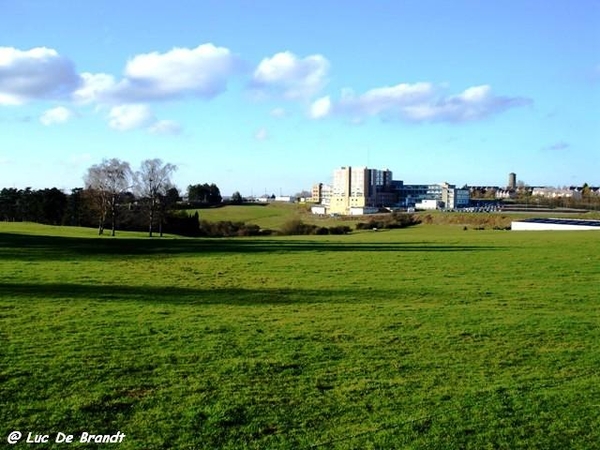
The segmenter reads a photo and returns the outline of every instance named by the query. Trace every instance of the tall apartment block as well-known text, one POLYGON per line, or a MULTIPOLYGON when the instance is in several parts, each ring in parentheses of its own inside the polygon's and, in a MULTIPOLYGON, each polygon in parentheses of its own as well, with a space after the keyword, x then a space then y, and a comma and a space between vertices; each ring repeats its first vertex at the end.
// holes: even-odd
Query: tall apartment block
POLYGON ((330 207, 332 213, 339 214, 349 214, 352 209, 363 208, 373 208, 385 204, 389 199, 385 197, 390 195, 392 191, 392 171, 386 170, 369 169, 366 167, 352 167, 348 166, 334 170, 333 175, 333 182, 330 207))

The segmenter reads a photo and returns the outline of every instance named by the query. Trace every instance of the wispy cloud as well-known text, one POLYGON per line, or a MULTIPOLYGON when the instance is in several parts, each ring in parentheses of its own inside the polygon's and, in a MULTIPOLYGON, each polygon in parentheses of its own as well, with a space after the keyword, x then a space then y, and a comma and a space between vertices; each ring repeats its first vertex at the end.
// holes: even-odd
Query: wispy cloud
POLYGON ((330 115, 339 115, 350 116, 354 121, 374 116, 387 120, 400 120, 410 122, 436 122, 459 123, 482 120, 512 108, 524 106, 532 104, 532 100, 524 97, 500 96, 493 94, 490 85, 483 85, 471 87, 456 95, 447 95, 443 93, 443 89, 427 82, 420 82, 412 84, 404 83, 393 86, 377 88, 368 91, 363 94, 357 95, 351 90, 344 90, 339 101, 330 101, 328 96, 315 101, 311 106, 309 115, 314 118, 323 118, 330 115))

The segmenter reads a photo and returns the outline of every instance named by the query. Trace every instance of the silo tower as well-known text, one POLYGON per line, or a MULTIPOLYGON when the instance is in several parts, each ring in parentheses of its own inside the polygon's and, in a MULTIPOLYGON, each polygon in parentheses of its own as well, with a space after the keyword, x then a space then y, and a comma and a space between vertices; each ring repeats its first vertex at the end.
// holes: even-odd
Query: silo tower
POLYGON ((517 182, 516 181, 516 174, 512 172, 508 174, 508 189, 516 189, 517 182))

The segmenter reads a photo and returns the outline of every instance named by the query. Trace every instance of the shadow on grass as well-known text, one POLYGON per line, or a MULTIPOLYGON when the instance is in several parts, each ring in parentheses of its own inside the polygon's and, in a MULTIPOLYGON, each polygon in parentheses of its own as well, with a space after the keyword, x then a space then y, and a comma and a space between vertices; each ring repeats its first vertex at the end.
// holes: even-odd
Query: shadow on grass
POLYGON ((173 239, 90 238, 24 235, 13 233, 0 233, 0 258, 7 259, 46 260, 69 260, 75 258, 129 257, 138 256, 167 255, 186 255, 221 253, 255 253, 262 252, 275 253, 308 251, 312 252, 381 251, 404 252, 410 251, 425 252, 465 252, 499 250, 498 246, 446 245, 424 242, 388 242, 384 243, 358 242, 332 242, 316 236, 312 241, 303 240, 251 238, 223 239, 207 238, 173 239))
POLYGON ((197 288, 150 286, 141 286, 55 283, 0 283, 0 298, 10 299, 83 300, 102 302, 141 302, 151 304, 207 305, 220 304, 243 306, 301 304, 330 302, 358 303, 369 302, 375 299, 388 299, 394 296, 390 291, 366 287, 362 289, 353 288, 352 290, 279 288, 275 289, 211 288, 197 288))

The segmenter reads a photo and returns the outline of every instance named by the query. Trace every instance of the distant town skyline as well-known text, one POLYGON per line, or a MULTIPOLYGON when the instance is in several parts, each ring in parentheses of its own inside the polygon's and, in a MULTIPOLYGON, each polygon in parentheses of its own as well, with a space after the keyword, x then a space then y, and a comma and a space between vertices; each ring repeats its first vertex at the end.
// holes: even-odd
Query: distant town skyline
POLYGON ((268 1, 104 1, 99 3, 4 0, 0 6, 3 22, 0 44, 0 187, 69 189, 82 186, 86 169, 104 158, 121 158, 136 168, 143 159, 160 158, 179 167, 172 180, 183 190, 190 184, 215 182, 226 196, 237 190, 244 195, 291 194, 310 189, 314 183, 330 181, 333 169, 344 165, 389 168, 397 179, 410 183, 442 183, 505 186, 510 172, 531 186, 600 185, 600 2, 546 2, 539 0, 493 2, 385 1, 356 5, 324 0, 287 3, 268 1))

